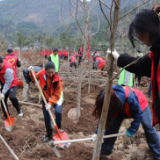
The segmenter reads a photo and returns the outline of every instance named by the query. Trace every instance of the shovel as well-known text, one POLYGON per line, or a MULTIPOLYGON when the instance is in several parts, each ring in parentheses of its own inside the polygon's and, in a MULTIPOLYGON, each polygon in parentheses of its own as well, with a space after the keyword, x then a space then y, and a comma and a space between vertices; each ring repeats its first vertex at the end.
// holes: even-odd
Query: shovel
MULTIPOLYGON (((51 110, 48 110, 50 116, 52 120, 54 126, 57 133, 57 134, 53 136, 53 138, 55 141, 70 140, 70 139, 67 134, 67 133, 63 131, 60 133, 55 121, 51 112, 51 110)), ((45 104, 45 106, 47 106, 47 102, 42 91, 36 78, 32 69, 31 72, 38 88, 41 94, 43 100, 45 104)), ((64 144, 62 143, 58 145, 62 148, 64 148, 64 146, 69 147, 70 144, 64 144)))
MULTIPOLYGON (((14 127, 14 117, 10 117, 5 104, 3 98, 2 100, 3 106, 7 116, 8 117, 4 120, 5 128, 7 131, 12 131, 14 127)), ((1 97, 1 92, 0 95, 1 97)))
POLYGON ((19 160, 19 159, 8 145, 1 135, 0 134, 0 138, 9 151, 12 155, 15 160, 19 160))
MULTIPOLYGON (((51 141, 51 146, 52 146, 63 143, 71 143, 78 142, 89 141, 93 140, 92 136, 91 138, 77 139, 62 141, 51 141)), ((118 136, 122 136, 126 134, 127 133, 118 133, 120 134, 115 134, 103 136, 103 139, 108 138, 117 137, 118 136)))

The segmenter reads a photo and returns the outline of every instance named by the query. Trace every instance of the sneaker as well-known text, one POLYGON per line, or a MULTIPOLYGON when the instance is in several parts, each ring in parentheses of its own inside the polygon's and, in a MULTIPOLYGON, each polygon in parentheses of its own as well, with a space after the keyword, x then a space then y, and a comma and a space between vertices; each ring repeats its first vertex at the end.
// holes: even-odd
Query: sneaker
POLYGON ((27 100, 23 100, 23 102, 29 102, 27 100))
POLYGON ((22 113, 21 108, 18 112, 18 116, 23 116, 23 111, 22 113))
POLYGON ((38 99, 34 97, 30 97, 29 100, 36 100, 38 99))
POLYGON ((111 154, 113 153, 109 153, 107 154, 101 153, 100 156, 100 160, 106 160, 111 159, 111 154))

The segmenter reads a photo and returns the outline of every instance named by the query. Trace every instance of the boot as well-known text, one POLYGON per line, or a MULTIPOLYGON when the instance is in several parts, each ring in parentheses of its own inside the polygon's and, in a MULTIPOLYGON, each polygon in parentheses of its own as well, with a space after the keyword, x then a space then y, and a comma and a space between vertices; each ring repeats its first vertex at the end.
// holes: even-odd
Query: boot
POLYGON ((43 139, 43 143, 50 142, 48 141, 52 140, 52 129, 47 129, 47 133, 45 138, 43 139))

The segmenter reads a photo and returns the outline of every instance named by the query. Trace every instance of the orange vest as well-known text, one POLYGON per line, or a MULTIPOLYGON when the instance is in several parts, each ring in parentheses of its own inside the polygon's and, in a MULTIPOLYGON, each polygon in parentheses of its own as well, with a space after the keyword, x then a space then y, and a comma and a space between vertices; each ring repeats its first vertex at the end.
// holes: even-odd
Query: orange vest
MULTIPOLYGON (((143 112, 148 106, 148 102, 144 94, 140 91, 133 88, 131 88, 131 91, 135 93, 138 99, 140 106, 143 112)), ((123 111, 128 117, 132 118, 133 117, 129 107, 128 103, 127 101, 123 107, 123 111)), ((129 98, 128 96, 130 91, 130 88, 128 87, 122 87, 124 88, 126 97, 125 97, 127 100, 127 96, 129 98)))
MULTIPOLYGON (((3 84, 5 84, 4 73, 5 75, 6 69, 11 68, 9 69, 13 69, 9 62, 4 59, 3 61, 4 65, 0 72, 0 79, 3 84)), ((18 84, 18 80, 16 76, 14 69, 13 72, 14 80, 13 80, 11 85, 10 88, 14 87, 12 86, 17 86, 18 84)))
POLYGON ((15 72, 16 74, 17 72, 17 57, 11 54, 9 54, 5 57, 5 61, 6 60, 10 63, 13 68, 13 69, 15 72))
MULTIPOLYGON (((42 71, 41 69, 40 80, 40 86, 43 91, 43 89, 46 83, 47 77, 46 76, 45 69, 43 69, 42 71)), ((61 77, 59 75, 55 74, 54 73, 54 77, 51 85, 51 94, 55 93, 54 92, 53 83, 55 82, 62 81, 61 77)))

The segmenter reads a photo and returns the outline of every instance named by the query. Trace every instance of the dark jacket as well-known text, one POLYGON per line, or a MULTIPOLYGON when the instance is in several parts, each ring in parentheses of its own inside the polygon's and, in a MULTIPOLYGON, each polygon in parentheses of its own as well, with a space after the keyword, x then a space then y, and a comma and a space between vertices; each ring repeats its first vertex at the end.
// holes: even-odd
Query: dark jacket
MULTIPOLYGON (((150 56, 147 56, 143 58, 136 63, 125 69, 128 70, 130 72, 135 73, 138 75, 151 77, 151 73, 152 65, 153 62, 154 70, 153 72, 152 70, 152 90, 153 88, 152 92, 154 96, 153 97, 152 109, 153 115, 153 125, 155 125, 158 123, 157 118, 158 118, 160 125, 160 100, 159 96, 160 92, 158 89, 160 84, 158 84, 157 77, 160 78, 160 74, 157 74, 158 66, 159 66, 160 54, 160 37, 158 37, 156 41, 155 41, 150 49, 151 52, 152 50, 152 54, 155 54, 156 58, 152 61, 150 56), (154 80, 153 77, 156 77, 154 80)), ((136 60, 137 58, 132 57, 130 56, 126 53, 125 53, 121 55, 120 55, 118 59, 117 64, 119 67, 123 67, 136 60)))
MULTIPOLYGON (((32 81, 29 74, 28 68, 26 68, 23 70, 23 74, 27 84, 28 84, 32 81)), ((42 71, 42 68, 38 66, 33 66, 35 72, 38 73, 41 69, 42 71)))

